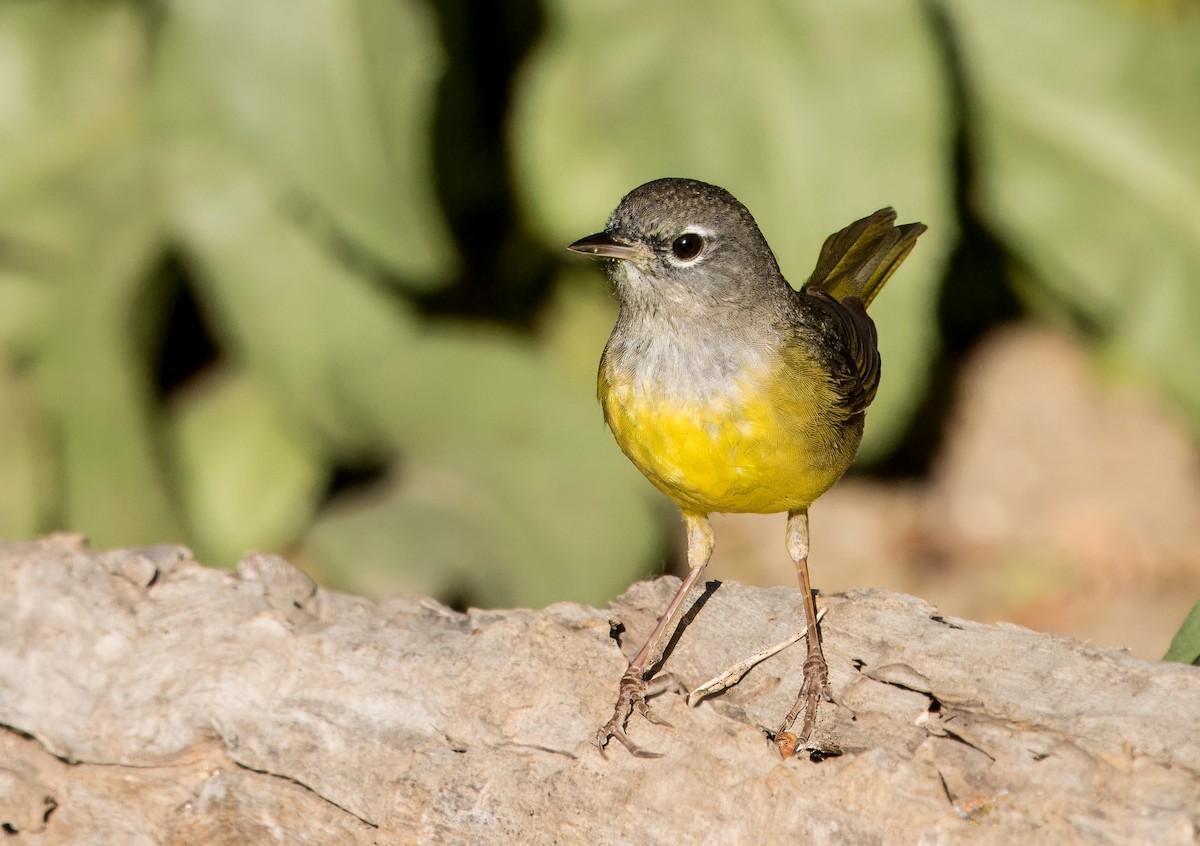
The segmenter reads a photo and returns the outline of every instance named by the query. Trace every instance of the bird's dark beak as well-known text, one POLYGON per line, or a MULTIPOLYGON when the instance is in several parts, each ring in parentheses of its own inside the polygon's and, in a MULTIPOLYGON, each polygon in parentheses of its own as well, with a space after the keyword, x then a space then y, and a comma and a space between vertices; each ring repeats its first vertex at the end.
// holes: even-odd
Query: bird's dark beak
POLYGON ((618 240, 608 232, 601 232, 581 239, 569 245, 567 249, 588 255, 603 258, 630 260, 644 255, 645 251, 640 245, 625 243, 618 240))

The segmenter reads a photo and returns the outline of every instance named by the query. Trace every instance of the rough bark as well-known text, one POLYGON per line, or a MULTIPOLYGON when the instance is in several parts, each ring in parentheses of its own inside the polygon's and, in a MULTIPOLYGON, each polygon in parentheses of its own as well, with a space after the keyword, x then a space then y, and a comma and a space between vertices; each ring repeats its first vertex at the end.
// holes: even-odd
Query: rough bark
MULTIPOLYGON (((873 590, 826 597, 822 628, 835 702, 824 706, 818 732, 825 756, 782 759, 761 732, 787 711, 800 684, 803 644, 767 659, 732 689, 693 708, 671 692, 652 703, 673 729, 635 720, 633 736, 665 757, 635 760, 617 746, 603 759, 591 743, 596 728, 607 718, 626 659, 648 632, 677 582, 666 578, 636 585, 605 611, 564 603, 542 609, 456 613, 428 599, 403 599, 380 604, 320 590, 279 557, 249 556, 236 574, 205 568, 179 547, 92 552, 77 538, 62 536, 0 549, 0 756, 0 821, 13 844, 456 843, 1193 843, 1200 828, 1200 669, 1148 663, 1118 651, 1017 628, 949 619, 918 599, 873 590), (616 620, 624 626, 620 649, 612 634, 616 620)), ((710 583, 666 663, 688 689, 800 626, 797 592, 710 583)))

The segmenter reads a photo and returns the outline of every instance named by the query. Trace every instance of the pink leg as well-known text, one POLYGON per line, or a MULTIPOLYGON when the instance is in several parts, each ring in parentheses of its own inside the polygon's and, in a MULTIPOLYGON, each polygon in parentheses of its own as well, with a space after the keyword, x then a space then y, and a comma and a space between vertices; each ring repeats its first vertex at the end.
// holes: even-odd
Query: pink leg
POLYGON ((788 551, 796 568, 803 596, 807 633, 808 654, 804 666, 804 680, 796 702, 785 718, 777 733, 777 743, 782 735, 787 734, 780 746, 791 749, 806 744, 811 737, 815 724, 818 703, 821 698, 829 699, 827 665, 822 652, 818 634, 816 609, 807 566, 809 543, 807 509, 789 512, 786 539, 788 551), (787 731, 803 710, 804 717, 799 736, 791 736, 787 731))
POLYGON ((612 718, 597 733, 596 742, 602 754, 610 739, 617 738, 635 757, 660 757, 657 753, 649 752, 639 747, 628 738, 625 729, 630 716, 635 712, 653 722, 664 723, 650 715, 646 699, 675 685, 674 679, 668 675, 658 677, 648 683, 648 669, 658 662, 676 627, 687 597, 698 582, 710 558, 714 544, 714 536, 707 516, 684 513, 687 531, 689 573, 672 599, 649 638, 628 667, 621 680, 618 697, 612 718))

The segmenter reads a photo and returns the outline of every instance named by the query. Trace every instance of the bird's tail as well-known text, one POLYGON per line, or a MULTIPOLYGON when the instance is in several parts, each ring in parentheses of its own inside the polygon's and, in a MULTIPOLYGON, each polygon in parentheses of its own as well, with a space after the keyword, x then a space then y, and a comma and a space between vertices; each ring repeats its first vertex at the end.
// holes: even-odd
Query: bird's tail
POLYGON ((918 236, 927 229, 923 223, 912 223, 895 226, 896 212, 891 208, 885 208, 855 222, 827 238, 821 250, 816 267, 804 287, 824 292, 840 301, 855 296, 866 307, 913 248, 918 236))

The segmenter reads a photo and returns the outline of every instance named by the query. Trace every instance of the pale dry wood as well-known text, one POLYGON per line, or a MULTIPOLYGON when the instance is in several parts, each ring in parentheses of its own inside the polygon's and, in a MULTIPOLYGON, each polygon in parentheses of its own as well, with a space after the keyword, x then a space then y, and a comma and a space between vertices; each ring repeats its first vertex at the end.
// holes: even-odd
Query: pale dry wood
MULTIPOLYGON (((828 597, 822 627, 835 703, 822 706, 817 738, 831 758, 782 760, 760 731, 786 712, 799 686, 804 649, 787 649, 752 669, 738 685, 692 709, 674 692, 652 702, 674 729, 635 722, 633 737, 666 758, 638 761, 616 749, 603 761, 591 745, 627 660, 610 635, 610 620, 624 623, 623 645, 636 649, 678 582, 670 579, 636 585, 606 612, 565 603, 542 610, 453 612, 429 600, 403 599, 380 605, 320 590, 279 557, 250 556, 235 574, 204 568, 178 547, 93 553, 76 537, 0 547, 0 718, 0 818, 14 844, 105 843, 971 843, 1193 843, 1200 823, 1200 669, 1142 662, 1120 652, 1025 630, 943 618, 920 600, 875 590, 828 597)), ((688 688, 796 630, 801 617, 797 592, 710 584, 668 657, 668 667, 688 688)))

